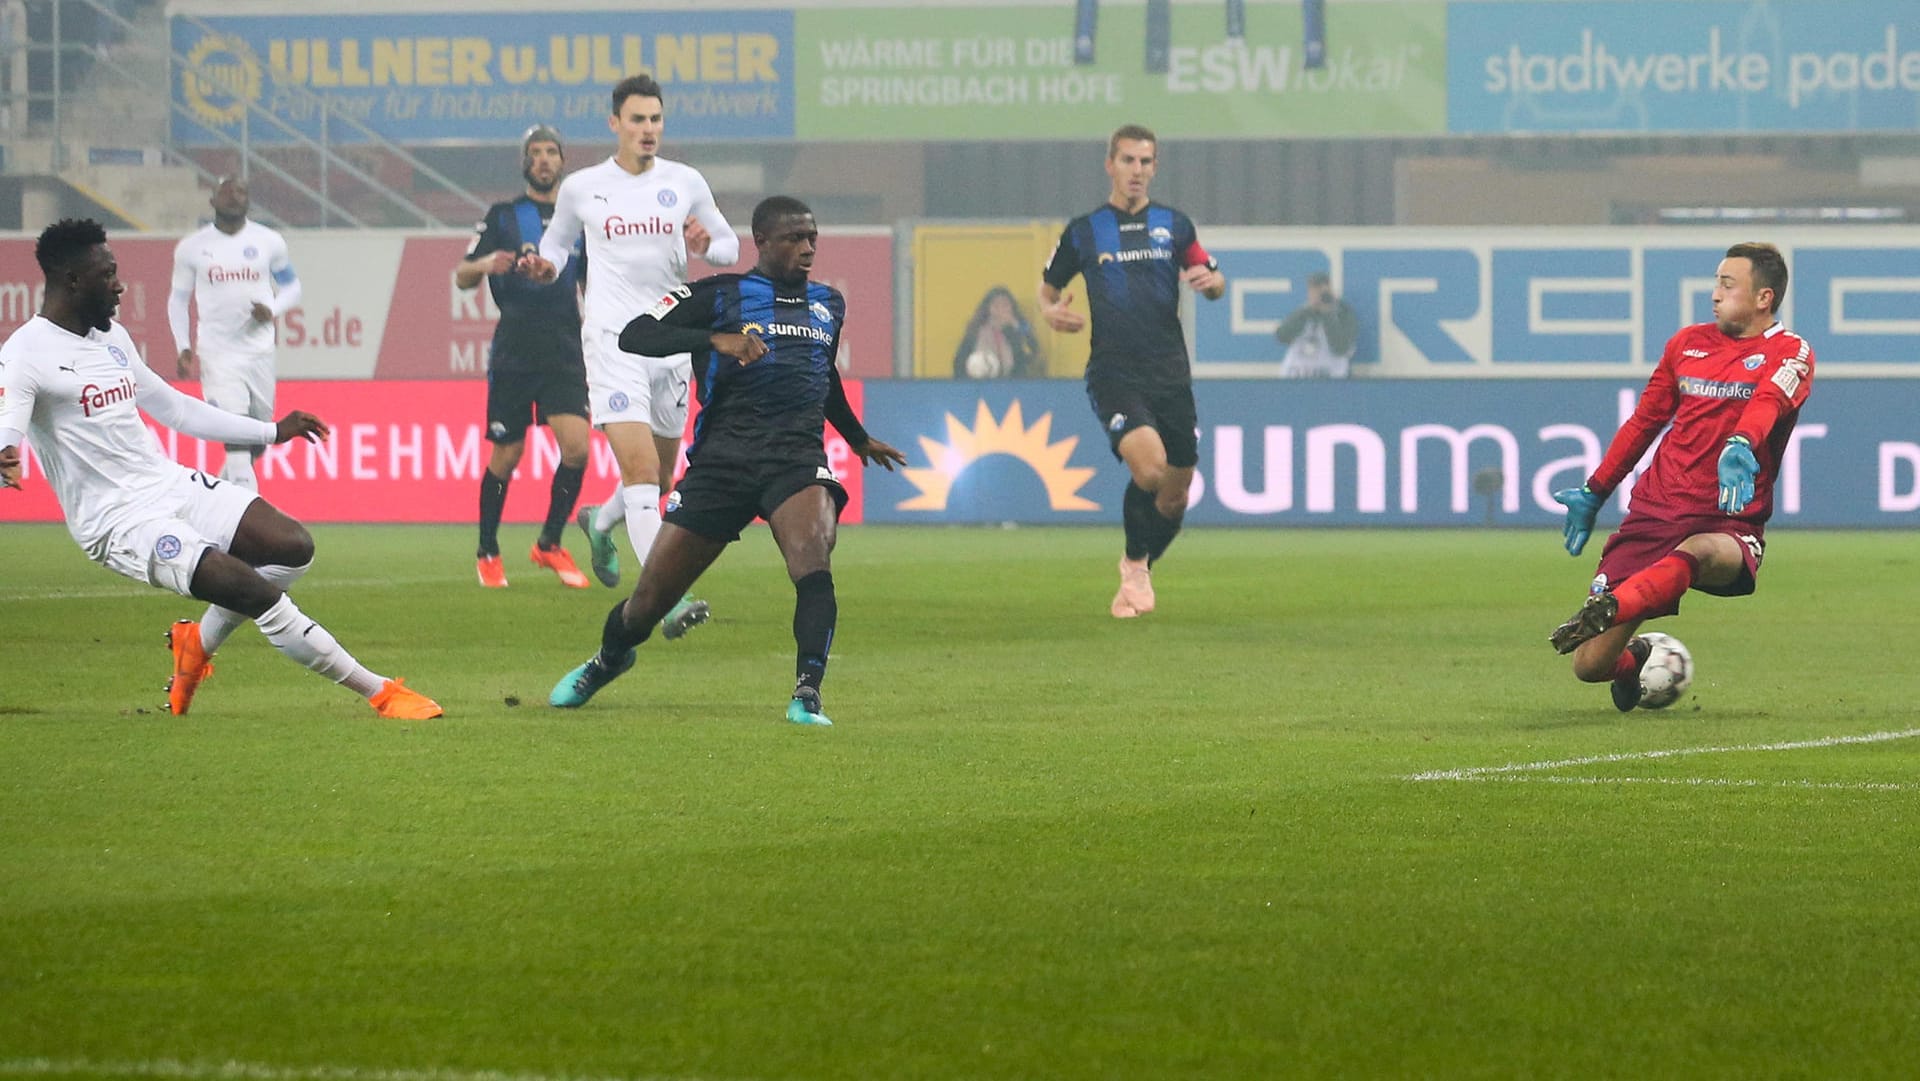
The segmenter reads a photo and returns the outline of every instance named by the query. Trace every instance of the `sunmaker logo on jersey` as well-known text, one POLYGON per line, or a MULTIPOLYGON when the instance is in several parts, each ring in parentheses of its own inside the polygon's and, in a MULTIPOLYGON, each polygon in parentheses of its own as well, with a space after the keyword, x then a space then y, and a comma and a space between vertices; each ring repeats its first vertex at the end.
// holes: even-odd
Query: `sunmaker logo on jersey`
POLYGON ((832 332, 807 324, 779 323, 768 323, 765 330, 770 334, 806 338, 825 344, 831 344, 833 337, 832 332))
POLYGON ((83 416, 92 417, 96 411, 102 411, 115 404, 133 401, 137 387, 131 377, 123 377, 116 382, 105 387, 90 383, 82 388, 78 397, 78 403, 83 411, 83 416))
POLYGON ((1115 262, 1125 263, 1148 260, 1156 260, 1163 261, 1173 259, 1172 251, 1163 248, 1139 249, 1125 250, 1118 252, 1100 252, 1095 261, 1100 264, 1115 262))
POLYGON ((1699 377, 1686 376, 1680 378, 1678 382, 1680 390, 1685 395, 1718 399, 1750 399, 1754 392, 1753 384, 1731 383, 1704 379, 1699 377))

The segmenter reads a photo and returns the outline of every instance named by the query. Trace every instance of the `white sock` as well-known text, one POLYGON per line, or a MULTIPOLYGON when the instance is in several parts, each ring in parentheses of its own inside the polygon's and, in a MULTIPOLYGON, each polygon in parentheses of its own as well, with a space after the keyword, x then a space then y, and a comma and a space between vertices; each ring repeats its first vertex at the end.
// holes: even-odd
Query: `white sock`
POLYGON ((229 449, 220 473, 220 478, 250 490, 258 490, 252 451, 244 449, 229 449))
POLYGON ((625 506, 627 531, 637 557, 643 564, 661 527, 661 517, 659 508, 660 492, 658 484, 636 484, 623 487, 620 493, 625 506))
MULTIPOLYGON (((203 650, 209 655, 213 654, 247 618, 242 614, 217 606, 210 606, 200 621, 200 632, 203 650)), ((284 592, 302 577, 313 566, 310 561, 300 566, 267 565, 256 568, 257 572, 284 592)))
POLYGON ((280 652, 311 670, 368 698, 378 692, 386 679, 362 666, 321 626, 301 612, 288 595, 284 595, 255 621, 267 639, 280 652))
POLYGON ((593 521, 594 529, 601 532, 609 531, 626 518, 627 510, 621 492, 617 489, 596 508, 593 521))

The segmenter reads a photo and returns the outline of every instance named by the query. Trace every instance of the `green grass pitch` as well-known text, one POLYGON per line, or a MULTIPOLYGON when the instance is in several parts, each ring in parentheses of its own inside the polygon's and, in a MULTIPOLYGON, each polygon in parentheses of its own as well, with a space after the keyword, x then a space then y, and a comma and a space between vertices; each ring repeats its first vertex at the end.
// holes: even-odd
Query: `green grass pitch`
POLYGON ((1156 573, 1161 610, 1136 621, 1109 618, 1119 530, 848 528, 835 558, 841 620, 825 694, 832 730, 788 726, 791 593, 763 530, 735 546, 700 585, 715 619, 682 642, 648 642, 635 669, 577 713, 544 706, 554 680, 592 651, 612 591, 568 591, 517 554, 532 529, 508 527, 512 589, 488 593, 472 582, 470 528, 316 527, 321 559, 294 597, 374 670, 404 677, 447 707, 441 721, 397 724, 275 654, 247 627, 224 649, 189 718, 164 715, 165 626, 198 608, 93 567, 57 527, 8 526, 0 543, 0 1076, 381 1080, 562 1079, 1513 1077, 1912 1077, 1920 1055, 1920 703, 1920 552, 1910 534, 1774 531, 1760 594, 1740 601, 1691 596, 1681 617, 1656 624, 1687 641, 1699 666, 1693 692, 1667 711, 1616 715, 1603 687, 1577 684, 1544 638, 1583 598, 1593 558, 1569 559, 1555 531, 1190 531, 1156 573))

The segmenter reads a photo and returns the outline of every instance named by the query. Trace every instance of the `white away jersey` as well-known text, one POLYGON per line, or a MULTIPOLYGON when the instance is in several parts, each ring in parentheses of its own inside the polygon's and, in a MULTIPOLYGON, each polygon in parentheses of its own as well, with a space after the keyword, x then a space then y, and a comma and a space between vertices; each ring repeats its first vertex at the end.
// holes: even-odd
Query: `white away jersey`
POLYGON ((110 532, 131 511, 167 493, 184 467, 168 459, 141 416, 135 397, 157 383, 160 394, 171 389, 143 363, 125 329, 115 321, 107 332, 91 331, 81 338, 37 315, 0 346, 0 428, 26 431, 35 455, 64 512, 71 536, 94 558, 102 556, 110 532))
MULTIPOLYGON (((262 356, 272 354, 276 340, 273 323, 254 320, 251 306, 256 301, 272 307, 277 281, 283 286, 294 280, 286 244, 278 231, 248 220, 238 232, 229 235, 210 224, 184 238, 174 250, 172 289, 176 294, 191 290, 198 310, 197 350, 215 356, 262 356)), ((174 327, 177 339, 186 328, 174 327)))
POLYGON ((657 156, 652 167, 639 175, 627 173, 613 158, 567 176, 559 188, 554 216, 541 241, 541 256, 563 267, 571 245, 584 233, 589 266, 582 322, 587 330, 616 332, 685 281, 688 261, 682 226, 689 217, 697 218, 713 238, 705 260, 715 266, 730 266, 739 256, 739 239, 718 211, 708 184, 697 169, 657 156))

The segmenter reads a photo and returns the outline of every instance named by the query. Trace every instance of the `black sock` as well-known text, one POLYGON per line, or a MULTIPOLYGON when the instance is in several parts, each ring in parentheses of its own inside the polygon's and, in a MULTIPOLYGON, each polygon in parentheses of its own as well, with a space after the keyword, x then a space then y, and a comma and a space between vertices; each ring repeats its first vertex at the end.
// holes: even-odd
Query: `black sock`
POLYGON ((569 466, 564 464, 557 465, 552 479, 548 512, 539 536, 539 543, 542 548, 551 548, 559 544, 565 527, 569 521, 580 493, 584 474, 584 466, 569 466))
POLYGON ((1123 498, 1123 525, 1125 537, 1125 555, 1128 560, 1137 560, 1148 558, 1156 520, 1159 516, 1154 504, 1154 496, 1129 480, 1123 498))
POLYGON ((653 627, 651 622, 637 628, 629 628, 624 617, 625 599, 614 605, 605 620, 600 650, 598 657, 606 667, 615 667, 628 651, 634 649, 650 637, 653 627))
POLYGON ((495 556, 499 555, 498 530, 503 512, 509 480, 495 476, 490 470, 483 469, 480 485, 479 512, 479 543, 477 555, 481 557, 495 556))
POLYGON ((1153 509, 1154 526, 1149 539, 1147 554, 1149 565, 1157 561, 1166 551, 1180 531, 1183 525, 1184 513, 1170 519, 1162 516, 1157 509, 1153 509))
POLYGON ((796 668, 796 687, 810 687, 817 691, 821 686, 837 619, 837 602, 830 570, 819 570, 806 575, 795 583, 796 601, 793 622, 793 632, 797 647, 796 668))

